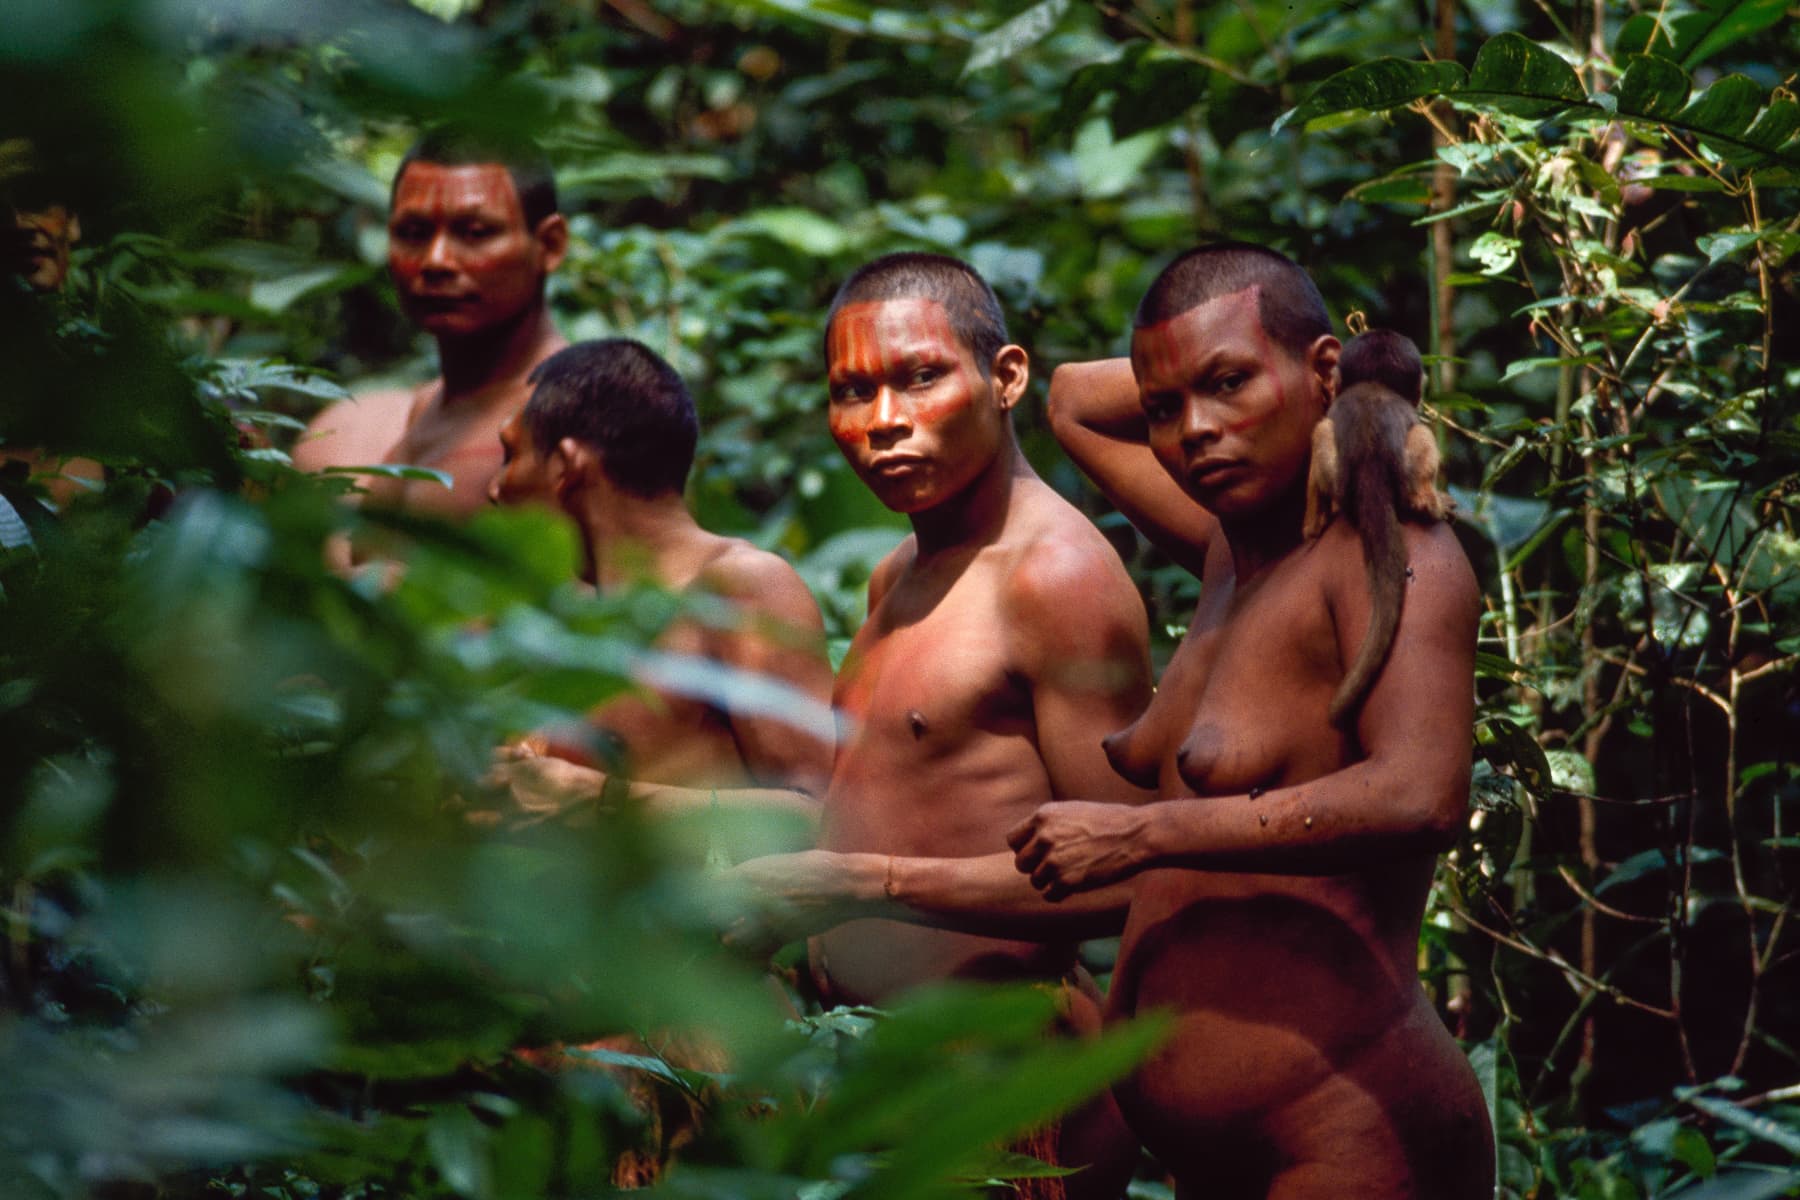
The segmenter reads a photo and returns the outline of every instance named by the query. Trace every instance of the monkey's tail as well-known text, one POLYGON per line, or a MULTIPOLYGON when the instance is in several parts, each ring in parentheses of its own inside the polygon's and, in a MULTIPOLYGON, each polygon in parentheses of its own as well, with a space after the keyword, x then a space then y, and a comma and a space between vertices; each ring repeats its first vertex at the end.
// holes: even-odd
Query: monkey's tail
POLYGON ((1332 724, 1341 728, 1354 717, 1383 668, 1395 636, 1404 599, 1406 560, 1404 537, 1396 514, 1397 492, 1395 482, 1380 463, 1368 462, 1355 481, 1354 519, 1361 541, 1366 575, 1371 597, 1371 614, 1362 644, 1330 703, 1329 714, 1332 724))

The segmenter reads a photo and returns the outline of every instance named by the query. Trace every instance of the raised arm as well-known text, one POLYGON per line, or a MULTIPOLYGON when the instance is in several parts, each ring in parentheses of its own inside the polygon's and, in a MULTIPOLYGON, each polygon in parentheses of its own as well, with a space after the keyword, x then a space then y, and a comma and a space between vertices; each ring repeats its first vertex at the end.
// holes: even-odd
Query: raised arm
MULTIPOLYGON (((1406 530, 1414 574, 1388 663, 1360 713, 1356 734, 1367 755, 1351 765, 1315 780, 1257 795, 1167 800, 1127 811, 1092 805, 1046 804, 1012 832, 1018 867, 1051 899, 1114 882, 1147 868, 1169 866, 1242 872, 1337 875, 1440 851, 1452 844, 1464 825, 1470 772, 1473 658, 1480 599, 1472 571, 1447 526, 1406 530)), ((1346 566, 1328 595, 1345 661, 1353 657, 1369 612, 1352 534, 1341 530, 1338 560, 1346 566)))
POLYGON ((1203 572, 1207 548, 1219 528, 1215 518, 1191 499, 1157 462, 1148 445, 1148 433, 1129 359, 1116 358, 1058 366, 1051 378, 1047 410, 1052 431, 1067 454, 1132 524, 1170 557, 1198 576, 1203 572))

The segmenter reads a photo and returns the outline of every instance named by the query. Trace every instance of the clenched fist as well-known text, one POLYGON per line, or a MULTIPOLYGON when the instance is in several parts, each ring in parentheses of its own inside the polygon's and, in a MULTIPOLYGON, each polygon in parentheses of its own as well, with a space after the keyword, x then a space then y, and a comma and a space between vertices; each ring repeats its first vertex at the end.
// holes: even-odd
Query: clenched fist
POLYGON ((1151 865, 1152 856, 1143 836, 1148 823, 1146 808, 1115 803, 1066 801, 1045 803, 1008 833, 1007 840, 1015 853, 1015 865, 1048 900, 1059 900, 1074 892, 1095 888, 1127 877, 1151 865))

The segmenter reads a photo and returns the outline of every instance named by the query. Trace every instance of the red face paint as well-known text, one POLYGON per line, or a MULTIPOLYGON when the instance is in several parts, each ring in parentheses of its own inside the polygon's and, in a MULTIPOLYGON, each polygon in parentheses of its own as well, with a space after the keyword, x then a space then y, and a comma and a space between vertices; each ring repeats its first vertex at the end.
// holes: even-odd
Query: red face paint
POLYGON ((1306 363, 1273 344, 1262 324, 1256 288, 1212 299, 1133 335, 1133 362, 1148 423, 1150 446, 1163 468, 1199 502, 1223 515, 1256 511, 1303 481, 1309 455, 1312 424, 1323 411, 1310 412, 1305 404, 1290 403, 1307 377, 1306 363))
POLYGON ((970 350, 957 336, 941 303, 923 297, 848 304, 837 312, 827 338, 830 431, 853 468, 884 503, 900 512, 928 510, 961 491, 994 457, 1002 446, 1005 415, 989 382, 982 378, 970 350))
POLYGON ((417 323, 436 335, 476 334, 519 315, 540 299, 546 266, 542 245, 528 228, 509 172, 499 164, 452 166, 416 161, 407 167, 397 183, 389 225, 389 266, 404 308, 417 323))

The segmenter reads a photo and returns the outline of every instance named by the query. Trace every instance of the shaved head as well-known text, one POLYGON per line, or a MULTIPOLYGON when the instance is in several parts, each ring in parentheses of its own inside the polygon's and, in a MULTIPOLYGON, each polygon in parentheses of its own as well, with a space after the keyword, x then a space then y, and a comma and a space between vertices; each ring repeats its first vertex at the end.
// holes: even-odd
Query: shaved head
POLYGON ((1292 353, 1301 354, 1319 337, 1331 334, 1331 321, 1320 293, 1307 272, 1283 254, 1259 245, 1239 242, 1219 242, 1187 251, 1165 267, 1148 289, 1137 310, 1133 326, 1140 329, 1160 324, 1221 296, 1231 295, 1253 287, 1258 290, 1259 317, 1266 335, 1292 353))

